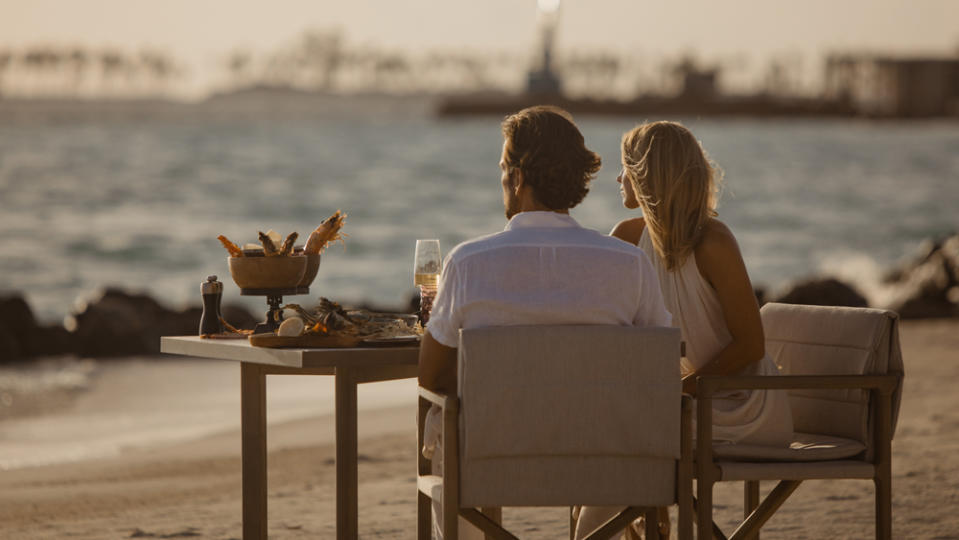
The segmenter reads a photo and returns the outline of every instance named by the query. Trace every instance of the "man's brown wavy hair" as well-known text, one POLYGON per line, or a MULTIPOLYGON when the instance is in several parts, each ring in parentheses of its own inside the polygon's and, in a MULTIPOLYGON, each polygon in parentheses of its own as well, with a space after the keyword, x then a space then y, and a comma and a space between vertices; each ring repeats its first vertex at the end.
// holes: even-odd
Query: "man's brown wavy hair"
POLYGON ((505 118, 502 124, 502 131, 505 138, 505 162, 508 168, 520 170, 527 185, 532 188, 534 196, 538 202, 551 210, 566 210, 574 207, 582 201, 588 192, 589 184, 601 167, 601 157, 586 147, 582 135, 567 111, 554 106, 534 106, 520 111, 505 118))

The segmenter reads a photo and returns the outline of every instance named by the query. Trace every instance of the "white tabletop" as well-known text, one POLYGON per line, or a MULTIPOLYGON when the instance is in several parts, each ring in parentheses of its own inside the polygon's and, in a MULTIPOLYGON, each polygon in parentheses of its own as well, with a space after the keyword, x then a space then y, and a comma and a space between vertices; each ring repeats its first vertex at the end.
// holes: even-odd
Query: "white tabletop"
POLYGON ((322 348, 284 349, 254 347, 245 339, 207 339, 196 336, 161 336, 161 352, 171 354, 205 358, 230 360, 242 362, 295 368, 346 367, 366 367, 408 365, 417 365, 419 345, 395 347, 322 348))

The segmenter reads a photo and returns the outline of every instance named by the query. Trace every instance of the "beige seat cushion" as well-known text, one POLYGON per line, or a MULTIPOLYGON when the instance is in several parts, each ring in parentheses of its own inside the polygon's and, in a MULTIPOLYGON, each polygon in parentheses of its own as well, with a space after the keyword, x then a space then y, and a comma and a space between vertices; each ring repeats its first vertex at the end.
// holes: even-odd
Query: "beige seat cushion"
MULTIPOLYGON (((795 305, 768 303, 761 310, 767 351, 785 375, 844 375, 902 373, 903 367, 898 337, 898 316, 893 312, 875 309, 795 305)), ((790 399, 796 431, 818 433, 865 442, 871 440, 868 429, 869 393, 862 390, 799 389, 790 391, 790 399)), ((893 426, 894 430, 901 392, 900 388, 893 399, 893 426)))
POLYGON ((734 443, 719 443, 713 445, 713 452, 718 461, 767 461, 806 462, 836 460, 852 457, 864 451, 866 447, 863 443, 851 439, 817 434, 795 433, 795 439, 788 448, 769 446, 734 443))
POLYGON ((772 462, 750 462, 728 461, 719 464, 721 481, 770 480, 801 480, 824 479, 869 479, 874 478, 875 468, 870 462, 855 460, 837 460, 828 461, 780 463, 772 462))

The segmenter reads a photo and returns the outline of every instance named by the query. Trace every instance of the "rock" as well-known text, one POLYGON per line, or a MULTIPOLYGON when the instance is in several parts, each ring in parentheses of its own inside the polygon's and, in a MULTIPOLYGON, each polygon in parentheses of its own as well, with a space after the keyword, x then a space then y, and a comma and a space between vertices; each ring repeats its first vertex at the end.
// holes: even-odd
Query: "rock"
MULTIPOLYGON (((81 311, 72 315, 77 352, 82 355, 99 357, 125 355, 158 354, 160 337, 167 335, 197 335, 199 327, 199 322, 202 311, 201 307, 191 307, 180 310, 174 310, 164 307, 149 295, 128 292, 115 288, 108 288, 95 300, 86 304, 81 311)), ((252 328, 256 322, 252 314, 241 305, 221 305, 221 312, 226 320, 238 328, 252 328)))
POLYGON ((76 342, 73 335, 60 325, 42 326, 38 325, 27 302, 18 294, 0 297, 0 349, 0 363, 33 357, 71 354, 76 351, 76 342))
POLYGON ((37 324, 30 308, 23 296, 17 293, 0 296, 0 363, 10 362, 25 357, 32 356, 28 342, 29 338, 37 329, 37 324))
POLYGON ((161 330, 156 326, 164 310, 153 298, 142 294, 131 294, 116 288, 107 288, 99 297, 86 304, 82 310, 72 316, 79 355, 100 357, 122 355, 131 355, 159 352, 159 338, 161 330))
POLYGON ((70 332, 61 325, 40 326, 28 334, 23 341, 28 356, 53 356, 75 354, 78 349, 78 343, 74 334, 70 332))
POLYGON ((0 296, 0 325, 7 329, 17 336, 23 335, 38 326, 29 306, 21 294, 15 293, 2 296, 0 296))
POLYGON ((857 292, 853 287, 834 278, 823 278, 821 279, 811 279, 791 285, 787 293, 771 301, 781 303, 832 306, 868 307, 868 303, 864 296, 857 292))
MULTIPOLYGON (((238 329, 253 329, 259 321, 246 307, 238 304, 225 304, 221 306, 221 314, 228 323, 238 329)), ((199 314, 196 320, 197 328, 199 325, 199 314)))
POLYGON ((761 306, 766 303, 767 293, 766 289, 763 287, 754 287, 753 291, 757 301, 758 305, 761 306))
POLYGON ((0 365, 12 362, 20 359, 22 355, 22 351, 17 337, 10 331, 3 327, 0 327, 0 365))
POLYGON ((886 284, 892 288, 891 299, 886 308, 896 311, 904 318, 959 317, 959 235, 953 235, 939 242, 924 242, 916 256, 910 261, 886 277, 886 284))

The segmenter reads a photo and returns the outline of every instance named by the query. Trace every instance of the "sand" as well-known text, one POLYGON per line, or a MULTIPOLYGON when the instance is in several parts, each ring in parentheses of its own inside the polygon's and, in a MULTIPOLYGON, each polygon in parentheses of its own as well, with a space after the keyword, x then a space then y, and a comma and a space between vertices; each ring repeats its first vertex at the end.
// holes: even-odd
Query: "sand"
MULTIPOLYGON (((194 538, 225 539, 241 537, 239 432, 232 431, 184 443, 128 452, 113 458, 0 472, 0 539, 27 539, 194 538)), ((900 420, 893 446, 893 522, 895 538, 959 539, 959 392, 951 386, 959 379, 959 321, 906 321, 902 326, 906 379, 900 420)), ((269 530, 271 538, 333 538, 335 509, 332 417, 324 416, 271 426, 269 434, 269 530)), ((409 406, 360 413, 360 537, 365 538, 411 538, 415 537, 414 408, 409 406)), ((869 538, 873 530, 873 490, 871 481, 808 481, 801 486, 763 530, 763 538, 869 538)), ((505 509, 506 524, 522 538, 566 538, 565 509, 505 509)), ((715 488, 716 520, 728 533, 741 510, 742 485, 724 482, 715 488)), ((764 482, 763 492, 773 486, 764 482)))

